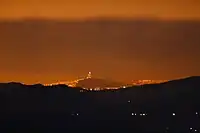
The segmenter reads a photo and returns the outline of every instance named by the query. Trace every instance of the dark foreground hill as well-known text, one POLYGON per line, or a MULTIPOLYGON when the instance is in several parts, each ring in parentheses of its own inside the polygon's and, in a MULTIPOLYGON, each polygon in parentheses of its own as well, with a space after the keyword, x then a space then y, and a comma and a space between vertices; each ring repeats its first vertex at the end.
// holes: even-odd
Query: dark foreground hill
POLYGON ((200 131, 200 77, 191 77, 185 79, 175 80, 160 84, 146 85, 110 91, 102 91, 98 92, 84 91, 80 88, 71 88, 64 85, 60 85, 48 87, 39 84, 35 85, 25 85, 18 83, 4 83, 0 84, 0 114, 1 130, 6 130, 19 131, 23 129, 30 129, 29 131, 37 132, 41 131, 48 132, 70 131, 74 132, 77 131, 81 132, 86 131, 127 132, 182 132, 180 133, 200 131))

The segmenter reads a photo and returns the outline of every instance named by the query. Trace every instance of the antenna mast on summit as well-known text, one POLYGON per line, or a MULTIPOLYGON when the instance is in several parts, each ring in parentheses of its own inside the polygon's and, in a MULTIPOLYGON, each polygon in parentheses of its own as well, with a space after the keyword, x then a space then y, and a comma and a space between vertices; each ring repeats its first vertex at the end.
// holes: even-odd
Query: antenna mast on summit
POLYGON ((87 79, 92 78, 91 72, 89 72, 87 76, 87 79))

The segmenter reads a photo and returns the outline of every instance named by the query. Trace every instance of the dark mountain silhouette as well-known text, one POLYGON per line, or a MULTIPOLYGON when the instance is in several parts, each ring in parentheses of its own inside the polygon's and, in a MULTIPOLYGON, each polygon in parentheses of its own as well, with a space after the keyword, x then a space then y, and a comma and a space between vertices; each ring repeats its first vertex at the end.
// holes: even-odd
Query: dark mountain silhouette
POLYGON ((120 87, 126 84, 122 83, 121 83, 113 81, 103 79, 97 78, 87 78, 89 79, 80 80, 76 86, 84 88, 94 88, 98 87, 102 88, 111 87, 120 87))
POLYGON ((110 90, 99 91, 97 92, 84 90, 80 88, 72 88, 65 85, 47 86, 39 85, 25 85, 18 83, 4 83, 0 84, 0 113, 1 129, 4 130, 12 129, 16 131, 20 131, 26 127, 35 131, 54 132, 58 132, 59 130, 66 131, 98 131, 96 130, 106 131, 110 130, 114 132, 120 131, 127 132, 166 132, 166 130, 170 130, 172 132, 188 132, 189 128, 198 129, 200 124, 199 117, 196 113, 200 111, 200 77, 195 76, 183 79, 179 79, 159 84, 147 85, 131 87, 112 91, 110 90), (141 112, 147 114, 147 116, 140 116, 141 112), (137 114, 137 116, 133 116, 132 113, 137 114), (175 112, 176 116, 171 115, 175 112))

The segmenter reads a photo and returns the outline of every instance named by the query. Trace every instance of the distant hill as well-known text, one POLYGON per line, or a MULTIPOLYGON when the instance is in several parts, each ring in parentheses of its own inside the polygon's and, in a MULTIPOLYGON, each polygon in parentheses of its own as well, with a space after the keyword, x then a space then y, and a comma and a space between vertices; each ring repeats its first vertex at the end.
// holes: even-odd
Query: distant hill
MULTIPOLYGON (((138 88, 146 89, 151 88, 169 89, 171 90, 171 88, 179 89, 184 88, 190 89, 188 88, 189 86, 192 90, 193 89, 200 87, 200 76, 194 76, 190 77, 179 79, 167 81, 163 83, 153 84, 146 84, 139 86, 128 87, 125 89, 128 89, 133 88, 131 89, 138 88)), ((97 78, 87 78, 83 80, 78 81, 77 88, 86 88, 103 87, 117 87, 125 85, 124 83, 117 82, 103 79, 97 78)), ((0 89, 4 89, 8 87, 11 88, 18 88, 23 87, 21 88, 28 87, 38 87, 49 88, 53 88, 57 86, 60 87, 68 88, 73 89, 72 87, 68 87, 67 85, 55 85, 51 87, 52 86, 44 86, 41 84, 27 85, 20 83, 15 82, 12 82, 8 83, 0 83, 0 89)))
POLYGON ((144 85, 137 87, 127 87, 129 88, 118 90, 123 92, 124 97, 132 99, 134 99, 133 101, 137 103, 138 101, 142 101, 146 103, 164 103, 173 104, 177 103, 182 104, 191 103, 195 104, 200 103, 200 98, 199 100, 200 94, 200 77, 196 76, 192 77, 190 77, 181 79, 173 80, 164 83, 156 84, 150 84, 144 85))
POLYGON ((117 82, 107 80, 103 79, 95 78, 88 78, 90 79, 80 80, 76 86, 84 88, 94 88, 99 87, 99 88, 114 87, 121 87, 125 85, 125 84, 117 82))

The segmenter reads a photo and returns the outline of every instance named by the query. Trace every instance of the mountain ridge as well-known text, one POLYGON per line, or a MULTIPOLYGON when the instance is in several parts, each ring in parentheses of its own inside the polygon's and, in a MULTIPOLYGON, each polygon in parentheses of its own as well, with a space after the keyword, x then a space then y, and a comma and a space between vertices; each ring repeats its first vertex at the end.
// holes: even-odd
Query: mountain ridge
MULTIPOLYGON (((144 87, 146 86, 163 85, 170 84, 174 85, 172 84, 177 84, 186 82, 193 83, 193 82, 198 83, 200 84, 200 76, 188 76, 190 77, 186 77, 172 80, 167 81, 162 83, 149 84, 139 85, 144 87)), ((23 83, 17 82, 8 82, 6 83, 0 83, 0 85, 7 85, 22 86, 41 86, 45 87, 45 85, 43 84, 34 84, 28 85, 23 83)), ((57 85, 52 85, 55 86, 60 86, 65 85, 66 87, 73 88, 83 88, 79 86, 75 87, 70 87, 64 84, 59 84, 57 85)), ((92 78, 88 80, 95 80, 108 81, 100 78, 92 78)), ((121 82, 117 82, 111 81, 115 83, 119 83, 121 82)), ((131 87, 126 87, 129 88, 131 87)), ((121 84, 123 84, 122 82, 121 84)), ((132 87, 134 87, 133 85, 132 87)))

